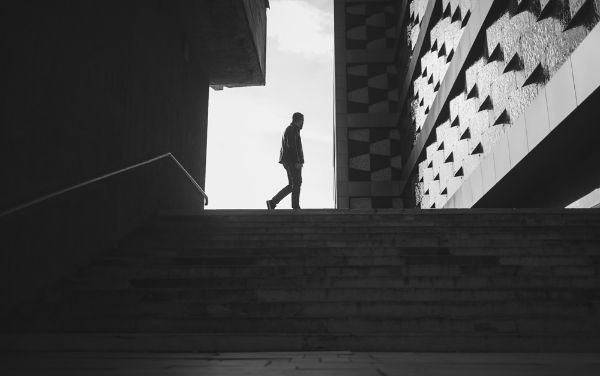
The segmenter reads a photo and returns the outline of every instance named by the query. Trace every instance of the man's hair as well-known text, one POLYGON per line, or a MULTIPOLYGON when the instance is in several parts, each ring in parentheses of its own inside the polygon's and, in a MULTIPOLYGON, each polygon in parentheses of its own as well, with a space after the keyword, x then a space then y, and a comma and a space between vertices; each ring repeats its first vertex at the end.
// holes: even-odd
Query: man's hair
POLYGON ((297 112, 293 114, 293 121, 298 121, 304 119, 304 115, 301 113, 297 112))

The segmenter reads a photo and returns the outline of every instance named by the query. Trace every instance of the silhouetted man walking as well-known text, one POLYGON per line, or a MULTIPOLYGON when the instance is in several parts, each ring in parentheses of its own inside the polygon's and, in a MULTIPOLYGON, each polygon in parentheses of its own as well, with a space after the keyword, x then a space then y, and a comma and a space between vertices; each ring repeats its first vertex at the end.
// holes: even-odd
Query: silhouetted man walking
POLYGON ((302 182, 302 178, 301 173, 304 160, 300 131, 303 127, 304 119, 304 114, 294 112, 292 122, 286 129, 282 139, 282 143, 279 161, 284 167, 287 173, 288 181, 288 185, 285 187, 270 200, 265 201, 269 210, 274 209, 280 201, 292 192, 292 209, 300 209, 299 202, 300 190, 302 182))

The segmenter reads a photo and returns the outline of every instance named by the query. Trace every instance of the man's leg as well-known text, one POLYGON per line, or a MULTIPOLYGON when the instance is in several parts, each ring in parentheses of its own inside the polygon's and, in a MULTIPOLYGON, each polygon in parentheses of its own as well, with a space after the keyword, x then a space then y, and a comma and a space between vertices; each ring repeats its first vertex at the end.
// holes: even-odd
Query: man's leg
POLYGON ((302 185, 302 168, 296 168, 295 166, 290 167, 293 169, 292 176, 292 209, 300 209, 299 201, 301 185, 302 185))
POLYGON ((289 194, 292 192, 293 176, 292 178, 291 169, 293 166, 288 167, 288 166, 283 165, 286 170, 287 175, 288 179, 288 185, 285 187, 273 197, 270 201, 273 206, 273 208, 284 198, 289 194))

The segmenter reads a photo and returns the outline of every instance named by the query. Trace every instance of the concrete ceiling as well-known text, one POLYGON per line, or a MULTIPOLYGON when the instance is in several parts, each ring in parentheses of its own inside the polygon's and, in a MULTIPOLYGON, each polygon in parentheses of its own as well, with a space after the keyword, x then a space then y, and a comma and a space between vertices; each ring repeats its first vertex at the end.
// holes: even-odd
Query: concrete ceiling
POLYGON ((246 0, 199 0, 193 1, 179 0, 173 4, 185 27, 187 41, 190 47, 190 62, 201 64, 209 79, 210 85, 231 87, 265 85, 266 63, 266 10, 269 5, 268 1, 246 0))

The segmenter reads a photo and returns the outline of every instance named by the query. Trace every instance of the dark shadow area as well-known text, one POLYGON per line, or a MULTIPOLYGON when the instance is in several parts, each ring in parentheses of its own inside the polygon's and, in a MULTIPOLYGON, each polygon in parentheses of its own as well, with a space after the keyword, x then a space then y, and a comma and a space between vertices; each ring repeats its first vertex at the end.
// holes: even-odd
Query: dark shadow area
POLYGON ((112 177, 30 207, 0 219, 0 237, 3 241, 0 263, 3 268, 1 280, 3 303, 0 315, 8 315, 24 319, 37 310, 33 303, 64 276, 71 275, 78 267, 86 264, 102 251, 116 247, 120 239, 134 228, 141 225, 160 210, 202 210, 204 199, 173 161, 167 158, 112 177))
POLYGON ((565 207, 600 186, 600 177, 597 172, 600 161, 600 149, 597 144, 600 139, 600 129, 598 125, 598 110, 597 105, 600 101, 600 90, 596 90, 541 142, 529 153, 473 207, 514 207, 518 208, 553 207, 565 207))

